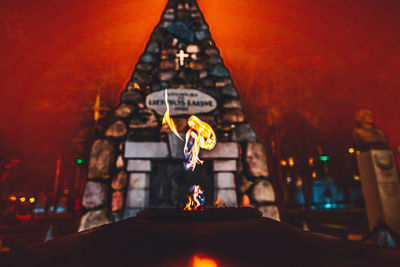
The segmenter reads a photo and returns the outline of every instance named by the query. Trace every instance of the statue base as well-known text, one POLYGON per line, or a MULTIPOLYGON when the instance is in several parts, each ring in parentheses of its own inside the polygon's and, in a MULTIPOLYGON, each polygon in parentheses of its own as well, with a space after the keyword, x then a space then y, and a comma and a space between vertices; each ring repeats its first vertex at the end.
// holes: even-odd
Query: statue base
POLYGON ((360 174, 362 187, 370 229, 371 230, 378 224, 378 220, 382 219, 395 231, 399 233, 400 231, 400 183, 398 175, 398 171, 394 155, 391 149, 380 147, 382 148, 371 148, 367 150, 361 151, 357 155, 357 161, 360 174))

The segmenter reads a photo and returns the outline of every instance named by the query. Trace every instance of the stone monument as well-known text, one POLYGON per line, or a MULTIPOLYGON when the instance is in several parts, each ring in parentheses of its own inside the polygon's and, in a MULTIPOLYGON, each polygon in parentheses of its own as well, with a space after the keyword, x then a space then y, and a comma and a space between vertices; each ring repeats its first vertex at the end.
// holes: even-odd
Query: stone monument
POLYGON ((383 219, 395 232, 400 232, 400 183, 396 161, 392 150, 388 148, 385 135, 382 130, 375 128, 371 111, 362 108, 356 115, 356 119, 359 125, 354 131, 353 135, 357 150, 357 160, 366 207, 370 231, 378 224, 378 221, 383 219))
POLYGON ((141 210, 147 207, 170 207, 183 208, 186 202, 189 187, 194 184, 198 184, 204 189, 207 203, 211 207, 217 200, 219 206, 234 207, 241 205, 241 199, 262 211, 264 216, 279 220, 279 214, 275 201, 275 194, 270 180, 264 146, 259 142, 252 127, 246 122, 238 92, 212 38, 207 24, 195 0, 170 0, 152 34, 143 54, 141 55, 130 80, 120 97, 120 103, 114 110, 114 122, 108 125, 103 138, 97 140, 93 143, 89 165, 89 171, 82 202, 85 212, 82 218, 80 230, 88 229, 99 225, 134 216, 141 210), (168 88, 169 112, 181 137, 188 130, 187 118, 194 114, 214 128, 217 138, 216 147, 210 151, 202 150, 199 157, 205 161, 203 165, 197 166, 195 171, 186 171, 183 167, 183 153, 184 143, 174 135, 166 124, 160 124, 166 109, 164 94, 168 88))

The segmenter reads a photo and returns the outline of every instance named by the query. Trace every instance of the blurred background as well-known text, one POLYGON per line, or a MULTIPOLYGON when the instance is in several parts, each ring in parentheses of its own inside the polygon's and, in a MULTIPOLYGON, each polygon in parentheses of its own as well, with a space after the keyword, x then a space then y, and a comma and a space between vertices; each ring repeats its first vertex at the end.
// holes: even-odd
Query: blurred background
MULTIPOLYGON (((208 24, 213 38, 240 94, 247 119, 269 151, 271 170, 283 186, 278 194, 283 220, 299 228, 347 238, 360 238, 368 229, 352 137, 353 130, 356 126, 355 113, 362 108, 369 108, 374 116, 376 126, 385 132, 399 163, 400 129, 399 87, 400 83, 400 38, 398 34, 400 2, 393 0, 316 1, 306 0, 293 1, 285 0, 211 1, 199 0, 198 3, 208 24)), ((1 87, 0 94, 0 194, 1 198, 0 221, 0 249, 35 242, 75 231, 79 220, 81 191, 86 174, 90 146, 97 130, 101 129, 109 111, 118 104, 119 97, 166 4, 167 0, 61 1, 42 0, 36 1, 17 0, 0 2, 0 51, 2 62, 0 66, 1 87)))

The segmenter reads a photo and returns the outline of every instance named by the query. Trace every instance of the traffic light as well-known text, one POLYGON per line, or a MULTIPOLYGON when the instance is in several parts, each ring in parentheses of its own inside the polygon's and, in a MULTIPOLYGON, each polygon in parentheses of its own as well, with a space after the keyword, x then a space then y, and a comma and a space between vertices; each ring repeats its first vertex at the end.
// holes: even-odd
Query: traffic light
POLYGON ((84 163, 84 159, 82 158, 75 158, 74 161, 77 165, 82 165, 84 163))
POLYGON ((319 158, 319 160, 325 163, 329 161, 331 157, 328 155, 320 155, 319 158))

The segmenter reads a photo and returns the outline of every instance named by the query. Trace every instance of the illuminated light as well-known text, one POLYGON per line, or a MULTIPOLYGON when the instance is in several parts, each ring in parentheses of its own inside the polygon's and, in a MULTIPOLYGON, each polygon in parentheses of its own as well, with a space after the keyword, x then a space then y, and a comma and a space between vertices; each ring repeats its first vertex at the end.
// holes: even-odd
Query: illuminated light
POLYGON ((177 137, 183 141, 182 137, 180 136, 174 123, 170 116, 169 112, 169 108, 168 97, 167 89, 165 89, 165 101, 167 109, 163 117, 162 124, 163 125, 166 123, 172 131, 177 137))
POLYGON ((351 154, 355 153, 355 149, 354 148, 350 148, 349 147, 348 152, 351 154))
POLYGON ((196 255, 193 258, 191 267, 218 267, 218 266, 217 262, 213 259, 208 257, 204 257, 196 255))
POLYGON ((179 64, 180 66, 184 66, 184 62, 185 58, 188 58, 189 56, 189 54, 184 53, 183 49, 182 51, 181 49, 177 55, 176 53, 176 57, 179 58, 179 64))
POLYGON ((314 170, 312 173, 312 176, 314 179, 317 178, 317 174, 314 170))
POLYGON ((33 209, 33 213, 37 214, 40 213, 44 213, 45 211, 46 210, 42 207, 36 207, 33 209))
POLYGON ((291 177, 287 177, 286 179, 287 183, 291 183, 292 182, 292 178, 291 177))
POLYGON ((196 164, 202 164, 203 162, 198 156, 201 148, 208 150, 212 150, 216 144, 216 136, 214 131, 210 125, 202 121, 197 117, 193 115, 188 119, 188 125, 190 128, 187 133, 185 142, 184 153, 186 161, 184 164, 184 169, 194 171, 196 164))
POLYGON ((193 195, 188 195, 188 201, 184 209, 185 210, 189 210, 189 211, 193 210, 197 210, 197 208, 201 205, 205 204, 205 198, 203 194, 204 193, 200 186, 198 185, 194 185, 190 187, 189 192, 193 193, 191 194, 193 195))
POLYGON ((93 106, 94 116, 94 120, 97 124, 98 121, 102 116, 100 112, 103 111, 108 110, 110 109, 106 107, 102 107, 101 104, 100 94, 98 93, 96 96, 95 102, 93 106))
POLYGON ((74 210, 78 211, 79 209, 80 211, 81 205, 81 199, 77 197, 75 199, 74 206, 74 210))
POLYGON ((64 213, 65 212, 65 208, 62 206, 58 206, 56 210, 56 213, 64 213))
POLYGON ((94 121, 97 122, 98 122, 98 121, 100 118, 100 112, 96 111, 94 113, 94 121))
POLYGON ((68 194, 69 192, 69 190, 68 189, 64 189, 63 193, 64 191, 64 194, 68 194))
POLYGON ((313 166, 314 162, 314 158, 309 158, 308 161, 310 166, 313 166))
POLYGON ((95 103, 93 107, 94 113, 94 121, 97 123, 100 118, 100 96, 99 93, 96 97, 95 103))
POLYGON ((287 165, 287 161, 283 160, 280 161, 281 166, 286 166, 287 165))
POLYGON ((290 167, 294 167, 295 163, 294 162, 294 158, 292 157, 291 156, 288 160, 289 165, 290 167))
POLYGON ((242 197, 242 202, 241 206, 244 207, 251 207, 251 204, 249 196, 246 194, 245 193, 242 197))
POLYGON ((138 83, 134 83, 134 88, 136 89, 140 89, 140 87, 138 83))
POLYGON ((320 161, 325 162, 329 161, 331 157, 328 155, 320 155, 319 158, 320 161))
POLYGON ((82 158, 75 158, 74 161, 77 165, 82 165, 84 163, 84 159, 82 158))
POLYGON ((26 198, 25 197, 21 197, 19 200, 21 201, 19 202, 25 202, 26 198))
POLYGON ((29 215, 16 215, 16 218, 22 220, 28 220, 32 219, 32 215, 28 214, 29 215))
POLYGON ((359 175, 355 175, 354 174, 353 179, 357 181, 361 180, 359 175))
POLYGON ((10 200, 13 202, 14 202, 18 199, 14 196, 10 196, 9 199, 10 200))
POLYGON ((37 200, 33 197, 30 197, 29 200, 30 203, 33 203, 37 200))

